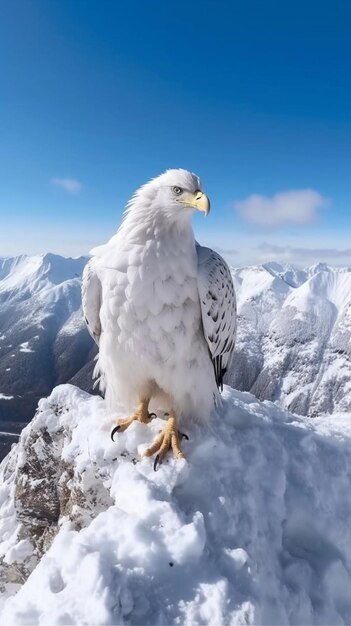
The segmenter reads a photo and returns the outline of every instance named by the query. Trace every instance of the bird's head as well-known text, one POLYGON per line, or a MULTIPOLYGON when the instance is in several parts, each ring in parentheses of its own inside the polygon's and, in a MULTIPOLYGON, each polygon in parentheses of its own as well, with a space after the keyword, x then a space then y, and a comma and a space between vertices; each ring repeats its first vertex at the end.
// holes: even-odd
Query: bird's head
POLYGON ((210 202, 207 196, 203 193, 201 182, 198 176, 184 169, 170 169, 142 186, 136 193, 129 204, 128 210, 133 212, 133 204, 135 207, 141 204, 155 212, 162 214, 173 221, 182 220, 184 217, 189 216, 196 210, 203 212, 207 215, 210 209, 210 202))

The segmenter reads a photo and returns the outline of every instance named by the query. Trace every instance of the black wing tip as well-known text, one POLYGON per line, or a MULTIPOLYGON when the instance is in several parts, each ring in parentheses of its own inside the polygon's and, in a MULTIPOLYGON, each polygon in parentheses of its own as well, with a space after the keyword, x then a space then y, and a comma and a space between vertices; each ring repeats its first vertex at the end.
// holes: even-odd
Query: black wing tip
POLYGON ((222 367, 222 355, 213 358, 212 361, 214 369, 216 383, 218 388, 222 393, 223 390, 224 380, 224 376, 227 370, 227 368, 222 367))

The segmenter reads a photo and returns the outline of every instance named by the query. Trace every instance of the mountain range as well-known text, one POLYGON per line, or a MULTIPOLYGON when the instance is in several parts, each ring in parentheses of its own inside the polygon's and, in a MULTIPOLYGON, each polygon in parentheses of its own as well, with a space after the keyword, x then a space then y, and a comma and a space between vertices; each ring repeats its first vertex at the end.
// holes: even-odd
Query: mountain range
MULTIPOLYGON (((270 400, 297 414, 314 416, 320 414, 351 410, 351 270, 347 268, 334 268, 322 263, 303 270, 275 263, 231 269, 238 299, 238 332, 233 363, 225 381, 238 390, 249 391, 261 400, 270 400)), ((55 385, 68 382, 76 384, 88 392, 92 392, 92 373, 96 348, 86 328, 81 309, 81 274, 87 258, 67 258, 51 254, 0 259, 0 429, 16 433, 31 419, 40 398, 49 394, 55 385)))
POLYGON ((32 417, 40 397, 49 394, 55 385, 77 378, 78 385, 81 376, 88 391, 91 379, 91 375, 85 375, 85 368, 91 368, 95 350, 82 318, 80 288, 82 271, 86 261, 84 257, 75 259, 67 258, 52 254, 32 256, 22 256, 0 259, 0 430, 18 431, 32 417))
POLYGON ((262 400, 272 400, 296 414, 314 416, 328 413, 349 411, 351 407, 351 268, 334 268, 321 263, 304 270, 298 270, 288 265, 283 266, 276 263, 270 263, 261 266, 233 269, 233 275, 238 301, 238 332, 234 361, 226 381, 235 388, 251 392, 262 400))

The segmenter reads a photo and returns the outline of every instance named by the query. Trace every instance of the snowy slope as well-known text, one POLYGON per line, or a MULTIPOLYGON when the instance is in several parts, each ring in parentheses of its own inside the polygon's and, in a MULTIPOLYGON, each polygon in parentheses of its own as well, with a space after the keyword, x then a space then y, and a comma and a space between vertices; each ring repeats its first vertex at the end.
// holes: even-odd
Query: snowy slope
POLYGON ((289 266, 279 266, 276 262, 264 265, 232 270, 238 298, 238 331, 236 349, 231 372, 226 380, 236 388, 251 391, 259 398, 272 400, 295 413, 303 415, 314 415, 351 410, 351 269, 332 268, 324 264, 318 264, 305 271, 297 270, 289 266))
POLYGON ((183 447, 189 462, 170 459, 155 473, 150 459, 140 460, 140 452, 162 426, 158 418, 149 425, 135 424, 114 443, 108 439, 113 417, 106 415, 104 400, 89 395, 70 385, 57 387, 48 399, 41 400, 37 415, 22 433, 21 440, 1 466, 0 525, 3 588, 0 624, 14 624, 351 624, 351 537, 350 521, 351 414, 314 419, 294 417, 268 402, 261 403, 251 395, 226 388, 220 414, 207 429, 191 428, 183 447))
POLYGON ((35 256, 23 256, 5 259, 0 259, 0 417, 2 430, 8 429, 12 422, 28 421, 32 415, 39 398, 50 392, 54 385, 60 382, 66 382, 80 370, 91 357, 92 342, 86 330, 80 307, 80 279, 86 258, 67 259, 57 255, 48 254, 35 256), (4 396, 12 397, 5 401, 4 396))

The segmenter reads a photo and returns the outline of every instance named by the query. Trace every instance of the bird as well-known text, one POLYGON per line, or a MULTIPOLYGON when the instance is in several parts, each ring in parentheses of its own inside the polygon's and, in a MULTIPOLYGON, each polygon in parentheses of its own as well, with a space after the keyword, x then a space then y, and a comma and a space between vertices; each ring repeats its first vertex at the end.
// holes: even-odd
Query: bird
POLYGON ((129 418, 118 421, 111 434, 112 440, 136 421, 147 425, 156 415, 152 407, 163 407, 167 418, 164 428, 152 445, 145 450, 144 457, 155 456, 154 467, 156 471, 170 449, 177 459, 185 458, 181 448, 180 428, 192 422, 207 422, 220 401, 224 375, 232 363, 237 324, 236 297, 229 267, 219 253, 196 242, 192 227, 192 215, 198 211, 208 215, 211 206, 198 176, 184 169, 169 169, 140 187, 126 205, 122 221, 117 231, 106 244, 94 248, 83 272, 82 287, 82 307, 88 329, 99 348, 94 374, 98 379, 110 412, 122 403, 130 413, 129 418))

